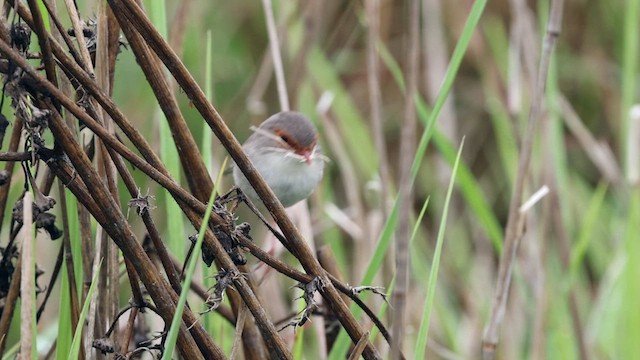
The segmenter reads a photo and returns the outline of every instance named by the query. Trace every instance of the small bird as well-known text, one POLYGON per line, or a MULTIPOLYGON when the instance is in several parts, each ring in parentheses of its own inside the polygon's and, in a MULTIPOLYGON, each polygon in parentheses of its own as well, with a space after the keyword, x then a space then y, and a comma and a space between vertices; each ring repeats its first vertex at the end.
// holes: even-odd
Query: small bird
MULTIPOLYGON (((242 146, 251 161, 273 191, 284 207, 288 207, 310 196, 322 178, 326 157, 321 154, 317 130, 311 121, 301 113, 288 111, 275 114, 266 120, 258 127, 251 127, 253 133, 242 146)), ((233 171, 235 184, 255 202, 259 199, 255 191, 236 164, 233 171)))

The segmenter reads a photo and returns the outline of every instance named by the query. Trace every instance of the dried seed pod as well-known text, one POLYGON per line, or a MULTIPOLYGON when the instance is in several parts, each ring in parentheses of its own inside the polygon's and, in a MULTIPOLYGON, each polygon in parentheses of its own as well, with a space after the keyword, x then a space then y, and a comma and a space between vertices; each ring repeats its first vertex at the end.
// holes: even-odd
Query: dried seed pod
POLYGON ((30 45, 31 31, 27 25, 23 23, 16 23, 11 26, 10 33, 11 41, 12 45, 16 47, 19 51, 23 53, 27 51, 30 45))

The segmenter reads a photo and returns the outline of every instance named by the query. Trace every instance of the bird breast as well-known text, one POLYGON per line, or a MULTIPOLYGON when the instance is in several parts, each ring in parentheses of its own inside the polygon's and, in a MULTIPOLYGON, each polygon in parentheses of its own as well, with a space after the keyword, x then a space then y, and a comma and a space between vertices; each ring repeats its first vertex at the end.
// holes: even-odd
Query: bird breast
MULTIPOLYGON (((263 151, 265 152, 250 154, 250 157, 254 165, 274 192, 284 206, 288 207, 308 197, 313 191, 321 180, 323 173, 324 161, 318 156, 314 157, 309 164, 293 156, 287 156, 280 152, 275 152, 263 151)), ((239 187, 254 200, 258 198, 256 193, 236 167, 233 174, 239 187)))

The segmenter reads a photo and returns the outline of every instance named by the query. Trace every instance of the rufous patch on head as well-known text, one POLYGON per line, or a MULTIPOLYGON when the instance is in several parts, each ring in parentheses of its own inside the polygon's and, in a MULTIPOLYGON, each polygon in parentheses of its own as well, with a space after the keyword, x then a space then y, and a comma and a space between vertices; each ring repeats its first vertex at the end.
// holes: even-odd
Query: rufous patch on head
POLYGON ((295 152, 300 154, 311 151, 315 146, 317 139, 317 134, 314 138, 313 142, 309 146, 305 147, 300 144, 289 132, 285 130, 280 128, 274 129, 274 134, 290 146, 295 152))

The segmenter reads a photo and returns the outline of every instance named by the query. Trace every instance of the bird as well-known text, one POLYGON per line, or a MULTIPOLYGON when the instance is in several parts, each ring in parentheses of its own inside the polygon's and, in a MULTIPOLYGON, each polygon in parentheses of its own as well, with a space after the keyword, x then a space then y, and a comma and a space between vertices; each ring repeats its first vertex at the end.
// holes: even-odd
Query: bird
MULTIPOLYGON (((283 111, 271 116, 257 127, 251 127, 253 133, 242 146, 249 159, 280 201, 284 207, 289 207, 309 197, 313 192, 323 177, 324 165, 328 159, 322 154, 318 140, 318 131, 312 122, 302 113, 291 111, 283 111)), ((236 164, 233 170, 233 175, 236 186, 254 202, 260 199, 255 191, 236 164)))

